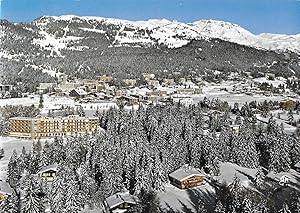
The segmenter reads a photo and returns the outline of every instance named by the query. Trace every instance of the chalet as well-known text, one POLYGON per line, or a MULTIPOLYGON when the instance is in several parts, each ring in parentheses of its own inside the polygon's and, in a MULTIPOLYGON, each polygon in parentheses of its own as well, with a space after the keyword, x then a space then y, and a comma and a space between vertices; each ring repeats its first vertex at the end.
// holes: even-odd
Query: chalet
POLYGON ((300 161, 294 165, 296 171, 300 172, 300 161))
POLYGON ((152 91, 153 90, 150 91, 146 91, 146 96, 157 96, 162 97, 163 96, 167 96, 167 91, 158 90, 152 91))
POLYGON ((179 84, 183 84, 186 83, 186 79, 184 78, 179 78, 179 84))
POLYGON ((104 204, 107 213, 112 213, 127 212, 127 211, 138 203, 138 198, 135 196, 131 195, 128 193, 117 193, 105 199, 104 204))
POLYGON ((180 87, 182 88, 176 88, 176 93, 179 94, 191 94, 189 95, 195 94, 199 94, 203 91, 198 87, 199 88, 194 87, 196 88, 184 88, 180 87))
POLYGON ((175 80, 173 79, 163 79, 163 85, 174 85, 175 84, 175 80))
POLYGON ((139 103, 139 99, 137 97, 129 96, 122 96, 117 99, 118 100, 126 104, 133 105, 134 105, 139 103))
POLYGON ((57 85, 56 83, 40 83, 40 84, 37 88, 39 94, 47 93, 48 92, 52 92, 54 89, 55 87, 56 89, 57 85))
POLYGON ((231 124, 230 127, 233 133, 238 134, 240 130, 240 125, 238 124, 231 124))
POLYGON ((13 192, 13 190, 7 182, 4 182, 0 181, 0 202, 4 200, 7 197, 11 196, 13 192))
POLYGON ((175 103, 179 103, 183 105, 188 107, 189 106, 193 104, 193 98, 189 96, 178 95, 174 95, 173 97, 172 95, 172 102, 175 103))
POLYGON ((149 80, 148 83, 149 86, 157 87, 161 85, 160 84, 158 80, 156 80, 152 79, 154 80, 149 80))
POLYGON ((118 107, 116 103, 111 101, 96 101, 98 102, 82 103, 80 105, 76 105, 77 108, 81 107, 86 111, 93 110, 106 111, 112 108, 114 108, 118 109, 118 107))
POLYGON ((288 110, 293 110, 295 108, 296 102, 294 100, 288 99, 286 100, 284 100, 280 102, 280 106, 285 109, 288 110))
POLYGON ((191 188, 199 186, 205 183, 205 175, 201 170, 191 167, 187 166, 185 166, 169 174, 170 183, 177 187, 181 189, 191 188))
POLYGON ((265 78, 268 80, 275 80, 275 74, 271 73, 265 73, 265 78))
POLYGON ((38 173, 39 176, 45 178, 48 183, 54 182, 53 181, 56 175, 57 171, 58 164, 57 166, 57 164, 53 164, 42 168, 38 173))
POLYGON ((108 75, 101 75, 103 76, 99 76, 96 78, 100 81, 106 82, 107 83, 112 81, 113 79, 113 77, 108 75))
POLYGON ((92 92, 95 93, 103 91, 104 92, 109 87, 107 83, 103 82, 99 82, 95 80, 90 80, 84 79, 86 80, 82 80, 82 85, 84 86, 84 90, 88 92, 92 92))
POLYGON ((13 85, 6 85, 0 84, 0 92, 8 92, 12 90, 13 89, 13 85))
POLYGON ((137 81, 136 79, 124 79, 123 82, 128 86, 132 87, 136 85, 137 81))
POLYGON ((142 75, 145 80, 148 81, 151 79, 154 79, 155 78, 155 74, 147 73, 143 73, 142 75))
POLYGON ((86 92, 82 89, 74 89, 70 91, 69 96, 71 97, 80 98, 84 98, 87 94, 87 92, 86 92))

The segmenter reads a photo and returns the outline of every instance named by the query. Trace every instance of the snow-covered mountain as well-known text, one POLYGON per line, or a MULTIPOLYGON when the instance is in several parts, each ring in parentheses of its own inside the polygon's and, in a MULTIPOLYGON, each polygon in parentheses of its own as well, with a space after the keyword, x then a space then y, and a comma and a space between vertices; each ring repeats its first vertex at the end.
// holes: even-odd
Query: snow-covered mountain
POLYGON ((34 21, 37 26, 42 27, 52 22, 59 22, 63 21, 68 22, 89 23, 89 27, 82 30, 94 30, 94 32, 104 33, 108 32, 100 28, 104 25, 116 27, 116 34, 114 37, 113 45, 136 44, 142 44, 153 45, 156 43, 165 45, 170 48, 178 48, 187 44, 194 39, 198 40, 201 39, 218 38, 224 40, 261 49, 284 51, 289 50, 300 54, 300 34, 296 35, 261 34, 259 35, 255 35, 239 26, 228 22, 211 20, 202 20, 192 23, 182 23, 175 21, 170 21, 165 19, 159 20, 155 19, 146 21, 130 21, 118 19, 95 17, 81 17, 70 15, 63 16, 59 16, 43 17, 34 21))
POLYGON ((116 19, 95 17, 61 16, 43 16, 30 23, 13 23, 0 19, 0 83, 2 76, 3 81, 12 84, 26 82, 26 87, 35 88, 39 82, 55 82, 55 74, 60 72, 79 78, 91 78, 103 74, 110 74, 119 79, 139 77, 141 73, 149 72, 166 77, 172 77, 176 72, 176 76, 201 76, 209 81, 216 78, 224 79, 232 73, 250 73, 254 76, 260 76, 267 72, 287 77, 293 75, 300 77, 300 60, 299 35, 292 36, 267 34, 255 35, 237 25, 226 22, 207 20, 198 21, 193 23, 184 23, 166 20, 131 21, 116 19), (215 73, 219 73, 216 77, 215 73))

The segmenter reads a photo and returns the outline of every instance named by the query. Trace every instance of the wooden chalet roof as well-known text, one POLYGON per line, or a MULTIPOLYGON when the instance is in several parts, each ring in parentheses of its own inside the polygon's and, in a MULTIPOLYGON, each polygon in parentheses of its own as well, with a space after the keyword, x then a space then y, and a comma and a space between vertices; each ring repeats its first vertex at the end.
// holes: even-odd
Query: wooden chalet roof
POLYGON ((196 175, 199 176, 205 176, 204 171, 203 173, 200 169, 192 168, 194 167, 185 166, 169 174, 169 178, 170 177, 177 180, 181 181, 185 179, 189 178, 196 175))
POLYGON ((138 200, 139 199, 135 196, 131 195, 128 193, 117 193, 111 196, 106 198, 106 204, 108 205, 109 209, 112 209, 124 203, 126 203, 137 204, 138 200))
POLYGON ((58 164, 57 166, 57 164, 53 164, 42 168, 38 173, 39 174, 52 170, 53 171, 57 171, 58 164))
POLYGON ((294 165, 296 169, 297 168, 300 168, 300 161, 294 165))

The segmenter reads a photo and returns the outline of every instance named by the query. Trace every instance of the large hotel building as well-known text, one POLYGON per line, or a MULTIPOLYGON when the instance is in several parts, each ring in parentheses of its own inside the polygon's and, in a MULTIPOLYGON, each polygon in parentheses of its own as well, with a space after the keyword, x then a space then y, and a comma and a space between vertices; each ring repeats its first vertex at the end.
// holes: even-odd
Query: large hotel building
POLYGON ((9 130, 10 128, 10 136, 20 138, 36 139, 41 138, 45 138, 59 136, 69 136, 76 135, 91 134, 95 132, 97 128, 98 118, 93 117, 93 118, 82 117, 75 115, 65 117, 38 117, 34 118, 22 117, 14 117, 9 119, 10 123, 9 130))

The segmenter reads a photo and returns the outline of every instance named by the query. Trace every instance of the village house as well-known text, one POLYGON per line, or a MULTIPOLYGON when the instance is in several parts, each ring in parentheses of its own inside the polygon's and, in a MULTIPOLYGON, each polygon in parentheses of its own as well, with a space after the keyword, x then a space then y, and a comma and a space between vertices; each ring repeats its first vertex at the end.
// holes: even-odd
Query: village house
POLYGON ((94 80, 90 80, 84 79, 86 80, 82 80, 81 83, 83 87, 86 92, 90 92, 94 93, 101 92, 106 92, 106 91, 109 87, 110 86, 106 83, 102 81, 98 82, 100 81, 94 80))
POLYGON ((6 85, 0 84, 0 92, 9 92, 13 89, 13 85, 6 85))
POLYGON ((121 102, 123 102, 126 106, 126 104, 129 105, 134 105, 139 103, 139 98, 137 97, 130 96, 124 95, 123 96, 116 98, 121 102))
POLYGON ((40 177, 45 178, 48 183, 52 183, 53 182, 57 172, 57 168, 58 166, 57 164, 53 164, 42 168, 38 173, 38 174, 40 177))
POLYGON ((137 81, 136 79, 124 79, 123 81, 127 86, 134 87, 136 85, 137 81))
POLYGON ((193 104, 193 98, 189 96, 179 95, 173 95, 171 98, 173 103, 179 103, 187 107, 193 104))
POLYGON ((115 96, 119 97, 124 96, 126 96, 127 93, 126 90, 116 90, 115 92, 115 96))
POLYGON ((181 84, 185 84, 186 83, 186 79, 184 78, 179 78, 179 79, 178 83, 181 84))
POLYGON ((205 174, 200 170, 186 165, 181 168, 169 174, 169 179, 172 185, 173 185, 181 189, 184 189, 196 187, 204 184, 205 182, 205 174))
POLYGON ((69 93, 69 96, 72 97, 77 98, 77 99, 86 97, 88 93, 82 89, 80 88, 76 89, 72 89, 69 93))
POLYGON ((163 96, 167 96, 167 91, 157 90, 153 90, 155 91, 148 91, 146 92, 146 96, 157 96, 162 97, 163 96))
POLYGON ((0 181, 0 204, 1 202, 2 201, 8 197, 12 195, 13 191, 13 190, 7 182, 0 181))
POLYGON ((104 204, 105 208, 107 213, 115 213, 126 212, 138 203, 138 198, 135 196, 131 195, 128 193, 117 193, 105 199, 104 204))
POLYGON ((160 84, 158 80, 155 80, 153 79, 148 81, 148 86, 150 86, 155 87, 155 88, 160 86, 160 84))
POLYGON ((155 78, 155 74, 147 73, 143 73, 142 75, 145 80, 148 81, 155 78))
POLYGON ((96 77, 98 79, 96 80, 102 81, 108 83, 112 81, 113 79, 113 77, 108 75, 104 75, 96 77))
POLYGON ((286 100, 284 100, 280 102, 280 106, 286 110, 293 110, 295 108, 296 102, 294 100, 288 99, 286 100))
POLYGON ((57 85, 56 83, 40 83, 40 84, 37 88, 38 93, 40 94, 49 93, 47 92, 52 92, 54 89, 55 87, 56 89, 57 85))
POLYGON ((265 73, 265 78, 268 80, 275 80, 275 74, 273 73, 265 73))
POLYGON ((98 101, 96 102, 82 103, 76 107, 80 107, 78 106, 82 107, 85 111, 93 110, 92 111, 100 110, 98 111, 106 111, 112 108, 118 108, 117 104, 115 102, 111 101, 98 101))
POLYGON ((233 133, 238 134, 240 130, 240 125, 238 124, 231 124, 230 127, 233 133))
POLYGON ((163 85, 174 85, 175 84, 175 80, 173 79, 163 79, 163 85))

